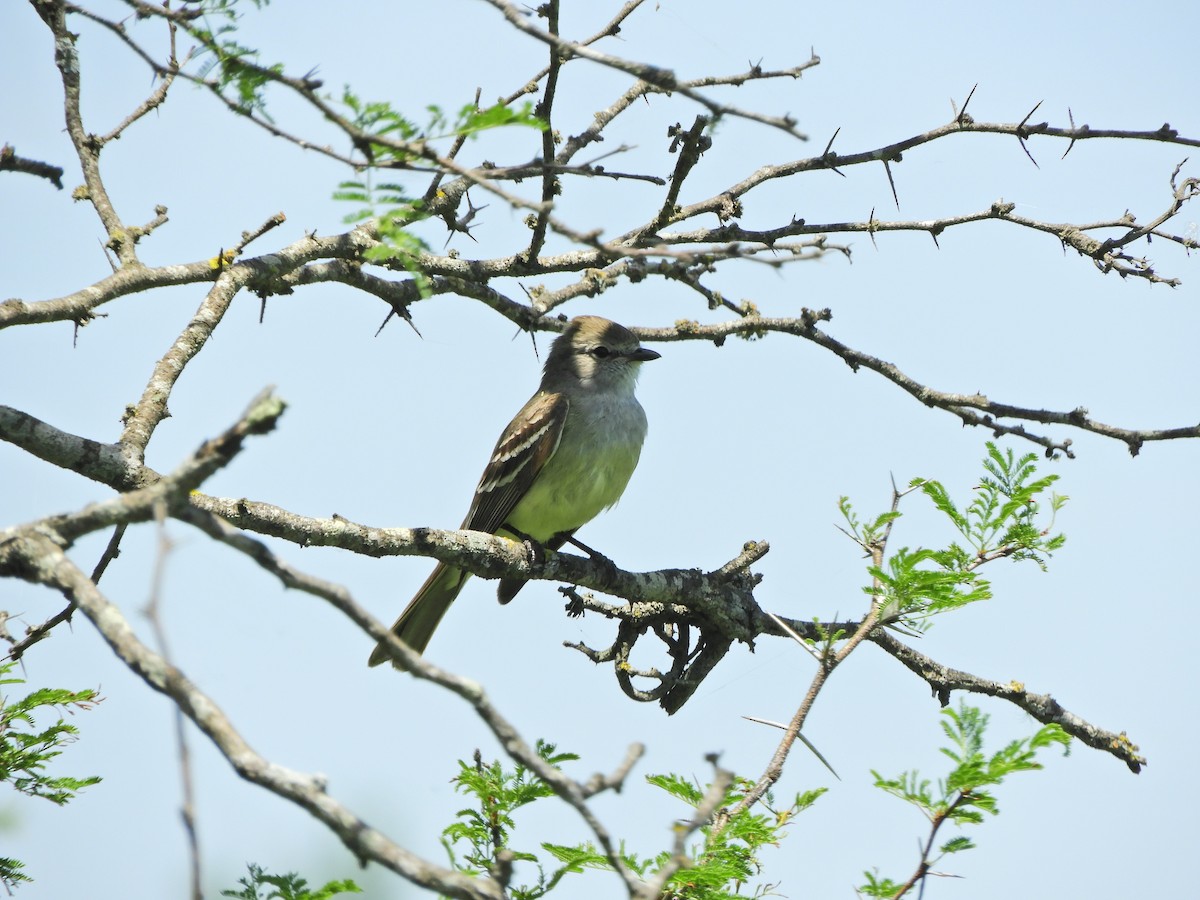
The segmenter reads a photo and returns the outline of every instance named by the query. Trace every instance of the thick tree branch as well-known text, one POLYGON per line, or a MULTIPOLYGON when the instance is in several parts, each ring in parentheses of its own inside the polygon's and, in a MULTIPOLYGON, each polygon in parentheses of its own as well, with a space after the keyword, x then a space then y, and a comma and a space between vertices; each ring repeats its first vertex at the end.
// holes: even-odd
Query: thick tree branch
POLYGON ((419 885, 431 887, 444 895, 471 900, 499 900, 504 894, 491 879, 470 877, 436 866, 399 846, 329 795, 321 777, 292 771, 259 755, 243 738, 217 704, 188 679, 186 675, 140 641, 118 608, 109 601, 86 575, 78 570, 51 538, 34 532, 0 539, 0 573, 12 574, 59 590, 88 617, 117 656, 151 688, 169 697, 188 719, 213 742, 240 777, 300 806, 328 827, 361 861, 375 861, 419 885))
MULTIPOLYGON (((16 577, 58 589, 91 620, 118 656, 153 688, 167 695, 214 742, 240 776, 298 804, 327 825, 360 859, 377 861, 411 880, 456 897, 497 897, 503 894, 488 881, 472 879, 427 863, 373 830, 325 793, 325 785, 313 777, 292 773, 254 753, 212 701, 190 683, 179 670, 139 641, 118 609, 101 595, 94 582, 72 565, 62 549, 80 536, 115 523, 145 521, 165 511, 196 522, 196 511, 180 509, 201 482, 234 457, 246 436, 272 429, 284 405, 266 393, 255 400, 241 420, 217 438, 206 442, 172 474, 145 487, 67 515, 50 517, 30 525, 0 532, 0 576, 16 577)), ((511 756, 540 777, 585 820, 633 897, 641 891, 641 880, 626 867, 616 843, 585 802, 599 787, 586 789, 540 758, 487 699, 480 685, 439 669, 396 640, 389 630, 363 610, 343 588, 306 579, 305 585, 340 609, 374 641, 384 641, 400 668, 447 688, 469 702, 511 756)), ((255 548, 225 532, 224 542, 273 567, 263 548, 255 548)), ((198 522, 209 532, 226 529, 210 521, 198 522)), ((509 541, 519 559, 525 553, 521 546, 509 541)))
MULTIPOLYGON (((238 533, 242 530, 283 539, 301 546, 330 546, 369 556, 414 555, 431 557, 487 578, 511 577, 568 582, 622 597, 628 602, 619 606, 582 596, 576 601, 622 622, 615 648, 605 659, 628 653, 642 632, 672 622, 700 630, 701 647, 676 646, 688 660, 670 687, 639 699, 659 700, 671 712, 680 707, 734 641, 752 644, 758 636, 787 634, 756 603, 752 594, 758 579, 748 569, 769 550, 765 542, 749 542, 737 557, 711 573, 679 569, 637 573, 616 569, 585 557, 555 551, 533 562, 522 544, 485 533, 417 528, 374 529, 342 518, 312 519, 265 503, 208 497, 193 488, 232 458, 245 436, 271 428, 283 407, 268 394, 252 405, 245 418, 220 437, 205 443, 190 460, 167 478, 122 456, 115 446, 87 441, 0 406, 0 439, 11 440, 33 454, 127 493, 68 516, 51 517, 26 528, 38 533, 53 532, 65 543, 97 529, 151 518, 157 505, 165 503, 173 516, 194 525, 249 556, 284 583, 329 600, 377 640, 386 634, 350 601, 344 590, 304 575, 280 562, 259 542, 238 533)), ((812 623, 785 619, 787 626, 803 636, 815 638, 841 630, 853 636, 832 658, 831 669, 866 636, 882 645, 933 684, 926 672, 937 672, 950 689, 975 689, 1013 702, 1035 715, 1047 715, 1090 745, 1126 759, 1140 759, 1129 740, 1091 725, 1048 698, 998 687, 980 688, 994 683, 945 668, 897 642, 888 645, 886 634, 856 623, 812 623)), ((0 544, 17 532, 0 532, 0 544)), ((804 723, 801 708, 795 731, 804 723)), ((408 649, 393 641, 395 652, 408 649)))

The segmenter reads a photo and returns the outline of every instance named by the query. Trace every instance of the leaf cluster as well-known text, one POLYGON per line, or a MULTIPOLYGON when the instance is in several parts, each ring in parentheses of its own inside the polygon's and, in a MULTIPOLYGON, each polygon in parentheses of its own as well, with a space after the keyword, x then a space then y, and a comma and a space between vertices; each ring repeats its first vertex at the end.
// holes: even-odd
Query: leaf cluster
POLYGON ((404 186, 397 183, 374 183, 369 174, 364 180, 347 180, 340 183, 334 199, 361 204, 360 208, 342 218, 346 223, 353 224, 374 219, 378 242, 362 253, 366 260, 380 264, 397 266, 411 275, 421 297, 428 297, 431 293, 430 282, 421 265, 420 256, 430 249, 427 243, 409 230, 412 225, 429 217, 423 201, 408 195, 404 186))
MULTIPOLYGON (((38 730, 33 713, 40 708, 61 709, 70 713, 74 709, 89 710, 102 700, 95 690, 73 691, 43 688, 15 701, 0 696, 0 781, 7 781, 21 794, 43 797, 60 806, 74 798, 75 792, 99 782, 100 778, 47 777, 44 773, 47 763, 62 753, 61 748, 75 739, 79 729, 60 718, 48 727, 38 730)), ((0 664, 0 685, 24 683, 22 678, 7 677, 16 663, 0 664)))
MULTIPOLYGON (((588 862, 573 858, 569 848, 556 848, 564 851, 563 865, 548 875, 536 853, 515 849, 510 842, 515 825, 513 815, 517 810, 539 799, 553 795, 551 786, 519 763, 510 771, 506 771, 498 760, 486 765, 477 750, 472 762, 459 760, 459 773, 453 780, 456 790, 473 798, 475 804, 457 811, 456 821, 442 831, 442 841, 454 869, 471 874, 494 874, 518 861, 534 863, 538 871, 537 884, 510 887, 510 895, 517 900, 532 900, 545 894, 568 872, 580 871, 588 862), (465 844, 461 858, 455 849, 465 844)), ((556 767, 579 758, 575 754, 558 752, 556 746, 539 739, 535 751, 544 762, 556 767)), ((551 845, 542 845, 549 851, 551 845)))
POLYGON ((846 531, 873 558, 868 570, 873 582, 863 590, 877 599, 882 623, 902 622, 907 627, 923 631, 932 616, 992 597, 990 582, 978 575, 978 567, 1001 558, 1034 562, 1045 571, 1045 559, 1065 544, 1065 535, 1052 533, 1055 517, 1068 498, 1051 493, 1047 503, 1040 500, 1059 476, 1036 477, 1035 453, 1016 457, 1011 448, 1003 451, 988 441, 983 474, 968 503, 960 509, 942 483, 929 479, 914 479, 906 493, 919 490, 951 524, 959 536, 941 549, 901 547, 891 551, 887 546, 893 526, 903 516, 898 507, 902 494, 897 493, 893 508, 868 522, 860 521, 847 498, 841 498, 839 506, 848 527, 846 531), (1048 508, 1049 521, 1041 521, 1048 508))
POLYGON ((247 864, 248 876, 238 880, 242 890, 221 890, 221 896, 244 900, 326 900, 347 893, 362 893, 362 889, 353 880, 347 879, 328 882, 320 888, 310 890, 305 879, 294 873, 279 875, 267 874, 259 865, 247 864))
MULTIPOLYGON (((0 782, 8 782, 17 791, 28 796, 42 797, 60 806, 72 800, 77 792, 100 781, 99 777, 78 778, 67 776, 50 777, 44 773, 48 763, 63 752, 62 748, 76 739, 78 728, 61 718, 46 728, 38 728, 34 713, 61 710, 73 715, 73 710, 89 710, 102 700, 95 690, 72 691, 61 689, 42 688, 16 700, 0 695, 0 782)), ((33 880, 21 872, 23 865, 19 860, 3 857, 0 861, 0 884, 8 888, 33 880)), ((0 664, 0 686, 23 683, 23 679, 9 676, 17 663, 0 664)))
MULTIPOLYGON (((265 86, 285 71, 281 63, 263 66, 258 62, 259 52, 238 42, 229 36, 236 31, 239 17, 238 0, 204 0, 194 12, 203 24, 187 26, 187 32, 201 43, 197 58, 203 60, 199 74, 203 79, 212 75, 215 90, 233 102, 235 109, 245 114, 256 113, 268 122, 273 121, 266 108, 265 86)), ((249 0, 257 8, 265 7, 270 0, 249 0)))
POLYGON ((472 138, 484 130, 514 125, 545 129, 547 124, 535 115, 529 102, 516 109, 501 103, 481 110, 474 104, 465 105, 452 115, 435 105, 427 105, 428 121, 424 127, 419 126, 387 102, 364 100, 347 86, 340 101, 349 112, 348 121, 360 137, 355 144, 369 162, 363 179, 342 181, 333 196, 335 200, 357 204, 359 208, 343 217, 347 225, 374 219, 379 243, 364 252, 367 261, 385 265, 397 265, 411 275, 422 298, 431 294, 429 280, 420 263, 420 254, 430 250, 428 244, 410 231, 411 226, 429 217, 425 202, 410 195, 404 185, 394 182, 375 183, 371 174, 378 168, 407 168, 417 160, 427 142, 449 137, 472 138))
MULTIPOLYGON (((742 811, 730 813, 730 809, 737 809, 755 784, 747 779, 735 778, 712 821, 697 829, 701 839, 688 849, 688 863, 672 875, 666 886, 664 897, 691 900, 723 900, 734 897, 763 896, 773 891, 773 885, 758 884, 749 895, 743 892, 761 872, 761 851, 767 846, 777 846, 785 836, 783 829, 796 815, 812 806, 826 789, 822 788, 797 794, 787 807, 775 808, 771 794, 762 802, 742 811)), ((651 775, 646 780, 695 809, 699 808, 708 788, 675 775, 651 775)), ((661 853, 640 873, 652 875, 668 862, 671 854, 661 853)))
MULTIPOLYGON (((939 751, 954 763, 949 773, 934 785, 914 769, 889 779, 873 771, 876 787, 916 807, 930 823, 930 834, 924 846, 917 877, 921 877, 943 857, 975 847, 974 841, 963 835, 956 835, 933 847, 939 830, 946 823, 958 826, 983 823, 985 814, 997 815, 999 810, 995 796, 990 789, 1001 784, 1006 777, 1016 772, 1037 770, 1043 767, 1037 760, 1037 751, 1056 744, 1069 748, 1070 738, 1057 724, 1045 725, 1029 738, 1013 741, 991 755, 984 754, 983 741, 989 718, 977 708, 960 703, 958 709, 948 708, 941 712, 946 717, 940 724, 949 744, 939 751)), ((865 896, 894 898, 903 893, 905 886, 875 872, 865 872, 866 882, 859 889, 865 896)))
MULTIPOLYGON (((457 820, 443 831, 443 841, 455 869, 466 874, 511 877, 514 862, 533 863, 538 874, 535 884, 507 885, 508 894, 516 900, 536 900, 555 888, 566 875, 591 870, 612 870, 612 861, 591 842, 570 845, 542 842, 539 847, 558 864, 550 869, 537 854, 513 847, 514 811, 554 792, 548 785, 521 765, 507 772, 498 761, 485 766, 477 753, 473 763, 459 761, 460 772, 454 780, 457 789, 473 797, 476 805, 458 811, 457 820), (465 845, 465 852, 455 853, 458 846, 465 845)), ((749 780, 736 779, 722 800, 720 812, 696 830, 702 838, 689 848, 683 865, 665 883, 663 897, 705 900, 747 896, 742 890, 761 870, 759 855, 763 847, 779 845, 784 828, 798 813, 810 807, 825 789, 799 793, 786 808, 772 808, 770 799, 754 808, 730 814, 727 810, 737 807, 754 785, 749 780)), ((673 774, 648 776, 646 781, 695 810, 702 808, 709 787, 673 774)), ((676 861, 674 850, 665 850, 651 858, 641 858, 621 845, 619 853, 623 863, 640 877, 650 880, 676 861)), ((551 766, 579 758, 574 754, 557 752, 555 746, 539 740, 536 751, 551 766)), ((771 889, 760 885, 751 896, 759 896, 771 889)))

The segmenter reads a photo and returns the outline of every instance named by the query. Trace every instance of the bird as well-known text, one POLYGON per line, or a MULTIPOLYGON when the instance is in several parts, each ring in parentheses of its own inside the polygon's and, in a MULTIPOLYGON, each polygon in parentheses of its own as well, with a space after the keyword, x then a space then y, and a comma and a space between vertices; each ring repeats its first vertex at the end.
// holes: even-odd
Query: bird
MULTIPOLYGON (((662 357, 658 352, 642 346, 633 332, 615 322, 592 314, 573 317, 550 347, 538 390, 504 429, 483 472, 461 529, 486 532, 557 550, 582 526, 619 501, 636 467, 647 431, 646 415, 634 392, 641 364, 662 357)), ((442 619, 470 577, 470 572, 440 562, 392 626, 392 633, 419 654, 423 654, 442 619)), ((501 578, 497 592, 500 603, 509 603, 527 581, 522 578, 501 578)), ((392 657, 382 641, 372 652, 368 664, 375 667, 392 657)))

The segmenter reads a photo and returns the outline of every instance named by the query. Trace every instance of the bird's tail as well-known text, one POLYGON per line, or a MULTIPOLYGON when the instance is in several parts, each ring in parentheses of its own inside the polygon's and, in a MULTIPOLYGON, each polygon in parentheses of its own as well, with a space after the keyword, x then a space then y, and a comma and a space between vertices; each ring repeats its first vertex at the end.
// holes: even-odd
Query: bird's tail
MULTIPOLYGON (((423 653, 443 617, 464 586, 470 575, 465 571, 439 564, 419 590, 392 627, 392 632, 418 654, 423 653)), ((369 659, 369 665, 375 667, 391 658, 386 649, 381 643, 373 651, 369 659)))

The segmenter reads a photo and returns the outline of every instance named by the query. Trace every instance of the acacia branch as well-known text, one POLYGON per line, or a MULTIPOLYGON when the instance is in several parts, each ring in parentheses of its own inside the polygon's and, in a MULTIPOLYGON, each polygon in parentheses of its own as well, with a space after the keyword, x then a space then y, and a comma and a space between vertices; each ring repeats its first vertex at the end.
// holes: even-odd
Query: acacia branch
POLYGON ((486 0, 494 7, 517 29, 550 46, 558 53, 588 60, 633 76, 657 91, 668 94, 677 93, 705 107, 714 117, 728 116, 742 118, 779 129, 800 140, 807 140, 807 136, 797 130, 795 120, 790 116, 771 116, 720 103, 699 92, 686 81, 678 79, 671 70, 603 53, 581 43, 572 42, 548 31, 543 31, 529 22, 526 14, 506 0, 486 0))
MULTIPOLYGON (((218 437, 205 443, 170 476, 162 477, 145 487, 67 515, 49 517, 26 526, 0 532, 0 576, 13 576, 58 589, 91 620, 118 656, 153 688, 169 696, 189 719, 214 742, 240 776, 300 805, 329 827, 360 859, 377 861, 407 878, 459 898, 499 897, 503 894, 491 881, 470 878, 429 864, 373 830, 326 794, 324 784, 314 777, 290 772, 254 753, 212 701, 190 683, 179 670, 139 641, 118 609, 102 596, 95 584, 69 561, 62 549, 83 535, 116 523, 146 521, 162 511, 197 522, 196 511, 186 509, 199 484, 233 458, 246 436, 271 430, 284 406, 269 395, 262 395, 235 425, 218 437)), ((492 705, 479 685, 436 667, 408 648, 357 604, 345 589, 305 578, 305 586, 315 589, 377 642, 382 642, 399 668, 448 689, 469 702, 512 758, 537 774, 584 819, 634 897, 642 882, 625 864, 616 844, 586 802, 589 791, 543 760, 492 705)), ((225 533, 225 543, 277 568, 263 551, 225 533)), ((202 523, 207 531, 225 530, 210 520, 202 523)), ((519 544, 509 543, 518 559, 525 554, 519 544)), ((501 542, 492 535, 473 535, 501 542)))
POLYGON ((18 156, 12 146, 5 143, 0 149, 0 172, 5 171, 20 172, 49 180, 59 191, 63 189, 62 177, 65 171, 60 167, 51 165, 47 163, 18 156))
MULTIPOLYGON (((218 706, 179 670, 140 641, 118 608, 106 598, 85 574, 77 569, 51 537, 32 532, 0 541, 0 572, 58 589, 85 614, 117 656, 150 687, 168 697, 177 707, 215 745, 241 778, 268 790, 307 811, 334 832, 359 860, 376 862, 418 884, 434 888, 442 894, 466 900, 500 900, 504 892, 489 878, 473 878, 436 866, 397 845, 328 794, 323 777, 296 772, 264 758, 249 745, 218 706)), ((388 632, 380 625, 378 630, 383 636, 388 632)))
MULTIPOLYGON (((541 99, 534 112, 546 124, 542 134, 542 160, 545 164, 542 176, 542 210, 537 214, 526 256, 529 261, 537 260, 543 248, 549 224, 550 210, 561 187, 554 170, 549 164, 554 159, 556 137, 553 124, 553 108, 562 58, 557 48, 551 45, 550 58, 541 99)), ((549 33, 557 38, 559 26, 559 0, 549 0, 541 9, 548 21, 549 33)))
POLYGON ((1057 724, 1067 733, 1089 746, 1103 751, 1123 761, 1134 774, 1138 773, 1147 762, 1125 732, 1115 733, 1095 726, 1065 708, 1050 695, 1029 693, 1023 683, 1017 681, 997 682, 943 665, 898 640, 886 630, 878 629, 868 638, 874 643, 928 683, 942 707, 948 706, 950 693, 955 690, 971 692, 1006 700, 1044 724, 1057 724))
MULTIPOLYGON (((868 612, 852 629, 845 632, 850 637, 835 650, 833 636, 838 633, 816 628, 825 644, 817 658, 818 668, 803 699, 784 730, 784 735, 770 761, 753 786, 734 809, 732 815, 745 811, 761 799, 782 776, 783 768, 792 748, 799 739, 806 718, 832 672, 878 628, 881 621, 880 586, 877 575, 873 580, 873 594, 868 612)), ((890 528, 881 539, 866 548, 875 570, 882 568, 890 528)), ((799 633, 775 616, 771 616, 772 623, 799 642, 799 633)), ((893 487, 892 512, 896 512, 903 495, 893 487)))
POLYGON ((81 62, 75 45, 76 37, 66 26, 67 6, 60 0, 43 0, 32 5, 50 29, 54 37, 55 57, 63 88, 66 128, 79 160, 84 181, 84 194, 95 210, 108 236, 107 246, 114 251, 123 266, 137 265, 135 242, 126 235, 126 230, 109 197, 100 173, 99 159, 102 142, 85 130, 81 110, 81 62))
MULTIPOLYGON (((639 573, 624 571, 586 557, 554 551, 532 561, 522 544, 486 533, 415 528, 374 529, 340 517, 314 520, 266 503, 210 497, 193 488, 232 458, 244 438, 273 424, 281 409, 268 396, 252 405, 245 418, 219 438, 208 442, 169 478, 122 455, 116 445, 102 445, 59 430, 0 405, 0 436, 39 457, 127 493, 68 516, 51 517, 21 529, 0 531, 0 549, 20 531, 44 534, 48 529, 66 543, 97 529, 151 518, 156 505, 165 503, 172 516, 195 526, 245 554, 289 587, 299 588, 333 603, 378 642, 390 634, 354 604, 343 589, 293 570, 243 531, 279 538, 301 546, 329 546, 368 556, 421 556, 433 558, 486 578, 512 577, 568 582, 626 599, 620 606, 582 597, 583 605, 628 624, 627 641, 659 622, 693 623, 711 632, 711 642, 754 642, 760 635, 787 636, 787 632, 756 604, 753 593, 758 578, 747 569, 769 550, 765 542, 749 542, 735 559, 711 572, 670 569, 639 573)), ((867 635, 927 680, 932 671, 951 689, 974 690, 1014 702, 1036 716, 1045 715, 1088 744, 1130 762, 1137 750, 1125 737, 1095 727, 1046 696, 1030 694, 942 666, 893 640, 881 629, 862 630, 864 622, 823 624, 785 619, 786 626, 802 636, 817 639, 841 631, 855 635, 834 658, 839 662, 867 635)), ((392 641, 393 658, 415 666, 421 661, 399 642, 392 641)), ((675 696, 681 705, 700 683, 684 680, 675 696)))
POLYGON ((804 317, 794 318, 747 317, 739 320, 707 325, 691 322, 680 323, 672 328, 635 329, 642 339, 666 341, 687 340, 710 340, 720 345, 730 335, 760 337, 768 333, 782 333, 806 339, 837 355, 854 371, 865 368, 882 375, 927 406, 943 409, 959 417, 964 424, 989 428, 997 434, 1011 433, 1044 447, 1049 457, 1060 452, 1072 458, 1071 442, 1028 431, 1024 427, 1005 424, 995 419, 1012 419, 1074 428, 1122 441, 1135 457, 1146 442, 1200 437, 1200 425, 1158 429, 1134 429, 1108 424, 1091 418, 1082 406, 1066 412, 1018 406, 991 400, 983 394, 961 394, 937 390, 914 379, 892 363, 845 345, 820 329, 818 323, 832 319, 831 310, 807 311, 804 317))

